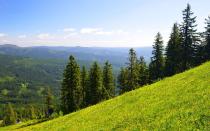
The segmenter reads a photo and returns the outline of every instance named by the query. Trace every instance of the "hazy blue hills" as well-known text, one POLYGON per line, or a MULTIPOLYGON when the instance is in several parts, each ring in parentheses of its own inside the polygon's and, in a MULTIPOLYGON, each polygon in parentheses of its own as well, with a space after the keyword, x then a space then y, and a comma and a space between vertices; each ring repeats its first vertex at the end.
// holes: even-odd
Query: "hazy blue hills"
MULTIPOLYGON (((127 48, 112 48, 102 47, 104 48, 98 47, 64 47, 60 46, 54 47, 43 46, 31 47, 20 47, 13 45, 0 45, 0 54, 3 54, 17 56, 31 57, 36 58, 45 58, 50 59, 48 58, 59 59, 66 59, 68 58, 70 54, 75 56, 78 60, 93 61, 97 60, 98 61, 103 63, 104 61, 108 60, 115 66, 121 66, 127 61, 128 51, 131 48, 125 47, 127 48)), ((137 52, 138 56, 144 56, 146 60, 149 60, 151 55, 152 48, 150 47, 142 47, 140 48, 135 48, 136 52, 137 52)))

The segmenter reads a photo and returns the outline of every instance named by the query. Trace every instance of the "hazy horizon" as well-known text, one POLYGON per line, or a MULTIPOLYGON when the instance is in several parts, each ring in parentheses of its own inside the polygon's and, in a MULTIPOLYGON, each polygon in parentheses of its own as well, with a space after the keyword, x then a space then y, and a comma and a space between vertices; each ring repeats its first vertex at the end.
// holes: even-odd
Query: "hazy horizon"
POLYGON ((24 47, 22 48, 27 47, 68 47, 66 48, 70 47, 74 47, 89 48, 152 48, 152 44, 151 46, 138 46, 134 47, 130 46, 78 46, 64 45, 27 45, 23 46, 25 45, 10 44, 0 44, 0 46, 13 46, 24 47))

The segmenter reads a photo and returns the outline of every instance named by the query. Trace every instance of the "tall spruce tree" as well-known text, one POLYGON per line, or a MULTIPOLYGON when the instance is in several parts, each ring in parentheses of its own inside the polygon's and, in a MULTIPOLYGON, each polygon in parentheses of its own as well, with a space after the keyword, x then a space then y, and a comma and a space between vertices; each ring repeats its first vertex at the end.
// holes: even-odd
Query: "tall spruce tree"
POLYGON ((102 77, 102 72, 100 67, 98 63, 96 62, 94 62, 90 69, 88 79, 88 85, 86 93, 86 104, 89 105, 93 105, 101 101, 102 99, 102 87, 103 85, 102 80, 103 82, 102 77))
POLYGON ((146 84, 148 84, 149 80, 149 71, 144 58, 142 55, 139 60, 139 77, 138 81, 139 79, 138 83, 141 87, 142 86, 146 84))
POLYGON ((64 76, 61 89, 61 99, 62 105, 61 105, 63 113, 65 114, 78 110, 80 108, 82 101, 82 97, 81 99, 82 93, 80 77, 80 68, 75 59, 73 56, 70 56, 69 59, 69 63, 67 65, 65 70, 64 71, 64 76))
POLYGON ((129 90, 128 88, 129 91, 132 90, 136 89, 138 86, 138 80, 139 76, 138 72, 139 74, 138 69, 138 61, 136 53, 134 49, 132 47, 129 51, 129 59, 128 57, 129 62, 127 63, 128 75, 128 86, 129 90))
POLYGON ((152 54, 153 56, 151 58, 151 62, 149 66, 150 80, 153 81, 163 78, 164 74, 163 72, 164 70, 164 65, 163 50, 164 50, 163 47, 163 42, 161 34, 158 32, 155 38, 155 42, 154 42, 152 54))
POLYGON ((128 86, 128 69, 126 68, 121 67, 120 74, 119 72, 118 78, 118 82, 119 94, 122 94, 130 90, 127 89, 129 89, 128 86))
POLYGON ((182 57, 180 53, 181 51, 181 33, 179 28, 176 22, 173 26, 171 35, 166 48, 166 53, 165 70, 165 74, 166 76, 170 76, 175 74, 181 72, 180 67, 181 69, 181 65, 182 66, 180 62, 181 62, 182 57))
POLYGON ((205 38, 205 58, 206 60, 210 60, 210 15, 206 20, 206 27, 205 28, 206 30, 204 34, 205 38))
POLYGON ((85 66, 83 66, 81 72, 81 81, 82 95, 83 100, 82 107, 85 107, 86 105, 86 92, 88 84, 88 76, 85 66))
POLYGON ((183 12, 183 22, 181 27, 182 39, 182 69, 183 71, 192 67, 195 65, 196 65, 196 60, 198 49, 198 40, 199 42, 197 30, 195 29, 197 25, 196 24, 196 17, 193 16, 194 13, 191 11, 191 7, 188 3, 187 5, 187 7, 183 12))
POLYGON ((16 123, 16 118, 17 120, 16 115, 16 114, 11 104, 9 102, 6 106, 4 113, 3 124, 6 125, 11 125, 16 123))
POLYGON ((103 72, 103 89, 102 91, 104 99, 108 99, 112 97, 114 97, 115 93, 114 80, 112 69, 112 66, 107 60, 104 65, 103 72))

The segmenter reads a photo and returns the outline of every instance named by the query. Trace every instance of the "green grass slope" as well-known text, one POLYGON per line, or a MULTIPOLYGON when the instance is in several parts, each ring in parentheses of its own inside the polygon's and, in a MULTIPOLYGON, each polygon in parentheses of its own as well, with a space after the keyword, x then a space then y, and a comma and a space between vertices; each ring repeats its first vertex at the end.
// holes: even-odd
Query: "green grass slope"
POLYGON ((7 130, 14 129, 26 131, 31 130, 40 131, 44 131, 48 130, 52 131, 57 130, 61 131, 66 130, 70 131, 79 130, 94 130, 92 131, 101 130, 155 130, 159 129, 164 130, 210 130, 210 61, 198 67, 185 72, 163 80, 151 85, 132 91, 120 96, 115 98, 90 107, 68 115, 52 120, 38 124, 32 125, 31 126, 23 125, 22 126, 17 125, 4 128, 0 128, 0 130, 7 130))

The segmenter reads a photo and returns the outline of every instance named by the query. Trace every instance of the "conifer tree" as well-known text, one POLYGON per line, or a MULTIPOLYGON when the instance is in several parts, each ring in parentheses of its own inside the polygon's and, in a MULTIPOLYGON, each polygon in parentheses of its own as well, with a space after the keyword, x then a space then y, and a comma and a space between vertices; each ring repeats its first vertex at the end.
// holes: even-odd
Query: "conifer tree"
POLYGON ((152 54, 153 56, 151 58, 151 62, 149 66, 150 78, 151 81, 153 81, 163 78, 164 74, 163 72, 164 70, 164 65, 163 50, 163 42, 161 34, 158 32, 155 38, 155 42, 154 42, 152 54))
POLYGON ((11 125, 16 123, 16 114, 14 110, 13 109, 12 105, 11 105, 9 102, 6 106, 4 114, 3 123, 5 125, 11 125))
POLYGON ((64 114, 65 114, 78 110, 80 108, 82 101, 82 97, 81 99, 82 93, 80 77, 80 68, 75 59, 73 56, 70 56, 69 59, 69 63, 68 63, 64 72, 64 76, 61 89, 61 100, 62 104, 61 107, 64 114))
POLYGON ((170 76, 175 74, 181 72, 180 67, 181 69, 181 63, 180 63, 182 58, 180 52, 182 51, 181 48, 181 33, 177 24, 176 22, 173 26, 171 35, 166 48, 166 55, 165 70, 165 74, 166 76, 170 76))
POLYGON ((112 69, 112 66, 107 60, 104 65, 103 72, 103 89, 102 91, 104 99, 108 99, 112 97, 114 97, 115 93, 114 80, 112 69))
POLYGON ((86 104, 89 105, 93 105, 101 101, 102 99, 102 85, 103 87, 102 78, 102 72, 100 67, 98 63, 96 62, 94 62, 90 69, 88 79, 88 87, 86 93, 86 104))
POLYGON ((46 116, 49 117, 50 117, 50 116, 53 112, 54 109, 53 104, 53 95, 50 88, 47 88, 46 93, 46 99, 45 97, 46 101, 46 104, 45 102, 46 106, 46 116))
POLYGON ((138 83, 141 87, 142 86, 148 83, 149 81, 149 71, 143 56, 141 56, 139 60, 139 77, 138 81, 139 79, 138 83))
POLYGON ((119 94, 122 94, 130 90, 127 89, 129 89, 128 86, 128 69, 126 68, 121 67, 121 68, 120 72, 118 76, 118 80, 119 94))
POLYGON ((187 7, 183 12, 183 22, 181 27, 182 39, 182 65, 183 71, 192 67, 195 65, 196 65, 196 60, 198 49, 198 40, 199 42, 197 30, 195 29, 197 25, 196 24, 196 17, 193 16, 194 13, 191 10, 191 6, 188 4, 187 3, 187 7))
POLYGON ((82 95, 83 102, 81 106, 84 107, 85 107, 86 103, 86 92, 88 84, 88 76, 85 66, 82 67, 81 76, 81 81, 82 95))
POLYGON ((139 74, 138 69, 138 62, 136 53, 134 49, 132 47, 129 51, 129 59, 128 57, 129 62, 127 63, 128 75, 128 86, 129 90, 128 88, 129 92, 131 90, 133 90, 138 87, 138 77, 139 79, 138 75, 139 76, 138 72, 139 74))
POLYGON ((206 60, 210 60, 210 15, 206 20, 206 27, 205 28, 206 30, 204 34, 205 38, 205 58, 206 60))

